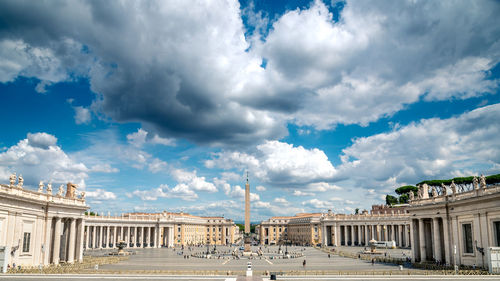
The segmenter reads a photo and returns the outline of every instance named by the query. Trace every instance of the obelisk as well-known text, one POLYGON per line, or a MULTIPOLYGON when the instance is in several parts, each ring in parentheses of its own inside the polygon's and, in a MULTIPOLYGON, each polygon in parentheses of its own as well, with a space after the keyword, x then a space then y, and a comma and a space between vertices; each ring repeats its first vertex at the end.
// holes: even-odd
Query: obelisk
POLYGON ((250 215, 250 189, 248 177, 248 173, 247 171, 247 176, 245 188, 245 219, 244 240, 244 253, 249 254, 251 254, 251 246, 250 215))

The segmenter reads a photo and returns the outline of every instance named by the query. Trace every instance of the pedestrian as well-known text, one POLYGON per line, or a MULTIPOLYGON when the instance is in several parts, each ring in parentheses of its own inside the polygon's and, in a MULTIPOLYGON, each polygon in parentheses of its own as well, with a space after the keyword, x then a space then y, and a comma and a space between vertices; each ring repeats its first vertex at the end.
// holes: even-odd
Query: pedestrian
POLYGON ((374 265, 374 259, 372 257, 371 263, 373 267, 374 265))
POLYGON ((305 269, 306 264, 306 260, 304 258, 303 262, 303 266, 305 269))
POLYGON ((331 256, 329 253, 328 256, 329 260, 331 256))

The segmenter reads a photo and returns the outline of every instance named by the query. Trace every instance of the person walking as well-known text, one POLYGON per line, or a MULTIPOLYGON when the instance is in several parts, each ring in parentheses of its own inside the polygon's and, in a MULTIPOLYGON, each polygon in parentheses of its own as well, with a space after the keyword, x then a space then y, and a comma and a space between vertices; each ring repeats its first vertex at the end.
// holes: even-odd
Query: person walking
POLYGON ((305 269, 306 264, 306 260, 304 258, 303 262, 303 266, 305 269))

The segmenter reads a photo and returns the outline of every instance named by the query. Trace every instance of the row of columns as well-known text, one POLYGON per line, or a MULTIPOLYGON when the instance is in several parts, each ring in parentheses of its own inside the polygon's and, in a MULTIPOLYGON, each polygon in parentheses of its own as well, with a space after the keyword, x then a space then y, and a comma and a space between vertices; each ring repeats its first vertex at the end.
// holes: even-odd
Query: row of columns
POLYGON ((81 262, 83 259, 83 241, 85 224, 84 219, 55 217, 47 220, 44 244, 42 248, 43 258, 43 264, 49 264, 51 263, 56 265, 61 262, 70 263, 74 263, 76 260, 81 262))
POLYGON ((451 264, 452 259, 450 245, 451 247, 448 225, 446 222, 446 218, 440 217, 434 217, 432 218, 424 218, 412 219, 411 224, 411 237, 413 245, 416 245, 412 249, 412 260, 416 262, 422 262, 431 261, 446 264, 451 264))
POLYGON ((135 248, 140 247, 144 248, 173 247, 173 227, 145 226, 114 226, 94 225, 90 225, 86 227, 85 245, 85 249, 117 248, 117 243, 121 241, 125 242, 127 248, 135 248))
POLYGON ((406 224, 370 224, 348 225, 336 223, 333 225, 325 225, 323 228, 324 237, 322 242, 326 245, 335 245, 333 246, 346 245, 353 246, 357 245, 361 246, 362 245, 367 246, 370 240, 383 241, 395 241, 397 247, 410 247, 411 243, 410 238, 410 227, 406 224))

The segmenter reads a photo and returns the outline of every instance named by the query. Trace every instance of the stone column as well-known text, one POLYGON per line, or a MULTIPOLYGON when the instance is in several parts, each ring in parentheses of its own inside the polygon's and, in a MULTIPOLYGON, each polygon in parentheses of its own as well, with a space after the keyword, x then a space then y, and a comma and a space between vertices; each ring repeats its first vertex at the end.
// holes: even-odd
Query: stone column
POLYGON ((385 240, 383 241, 389 241, 389 229, 390 225, 384 225, 384 238, 385 240))
POLYGON ((355 228, 354 225, 351 225, 351 246, 354 246, 354 241, 356 238, 356 233, 354 233, 355 228))
POLYGON ((322 245, 323 247, 328 246, 327 243, 328 245, 327 240, 328 242, 327 233, 327 227, 323 222, 322 229, 322 235, 323 233, 322 238, 323 238, 322 241, 322 245))
POLYGON ((173 247, 174 245, 174 229, 173 227, 169 227, 169 237, 168 235, 169 241, 169 247, 173 247))
POLYGON ((96 234, 96 244, 97 248, 102 249, 102 233, 103 227, 101 226, 97 226, 97 230, 98 230, 96 234))
POLYGON ((112 244, 112 248, 116 248, 117 240, 117 226, 113 226, 113 235, 112 244))
POLYGON ((92 248, 95 249, 96 247, 96 233, 97 231, 96 226, 92 226, 92 248))
POLYGON ((396 230, 396 226, 395 225, 391 225, 391 239, 392 241, 396 241, 396 237, 395 234, 396 230))
POLYGON ((420 257, 420 261, 422 262, 426 261, 426 249, 425 238, 424 223, 424 219, 422 218, 418 220, 419 226, 419 239, 420 257))
POLYGON ((406 247, 410 247, 411 244, 412 246, 410 237, 411 231, 411 225, 404 225, 405 244, 406 247))
POLYGON ((361 244, 361 239, 362 235, 361 226, 359 225, 355 226, 357 227, 358 234, 357 236, 358 240, 357 243, 358 241, 358 246, 362 245, 361 244))
POLYGON ((433 228, 433 256, 435 261, 440 261, 442 260, 441 255, 441 243, 439 227, 439 218, 432 218, 433 228))
POLYGON ((79 263, 83 261, 83 242, 85 238, 84 234, 85 224, 84 219, 78 219, 77 224, 77 238, 76 257, 79 263))
POLYGON ((453 248, 451 244, 451 240, 449 234, 449 225, 450 225, 446 218, 447 217, 442 217, 443 225, 443 239, 444 245, 443 245, 445 253, 445 259, 444 263, 448 265, 451 265, 451 259, 450 257, 451 253, 451 249, 453 248))
POLYGON ((416 229, 418 221, 414 219, 410 219, 410 236, 412 248, 411 246, 412 260, 412 262, 415 263, 418 255, 418 250, 416 246, 417 246, 416 237, 415 237, 417 232, 416 229))
POLYGON ((109 246, 110 242, 110 231, 111 229, 109 225, 106 228, 106 242, 105 247, 107 248, 111 247, 109 246))
POLYGON ((141 226, 140 229, 140 238, 139 236, 140 242, 140 247, 143 248, 144 248, 144 227, 141 226))
POLYGON ((146 233, 146 248, 149 248, 150 246, 150 239, 151 235, 150 230, 151 230, 149 226, 145 229, 147 230, 146 233))
POLYGON ((125 230, 124 228, 124 233, 125 237, 126 247, 129 248, 130 246, 130 226, 128 226, 128 228, 127 226, 125 230))
POLYGON ((368 234, 369 236, 368 229, 369 227, 366 225, 364 225, 364 236, 365 236, 364 240, 364 244, 366 247, 369 243, 367 242, 370 240, 368 234))
POLYGON ((60 245, 61 241, 61 223, 62 225, 61 219, 62 218, 59 217, 55 218, 54 238, 53 245, 53 256, 52 263, 56 265, 59 264, 60 245))
POLYGON ((403 237, 404 229, 404 225, 398 225, 398 239, 399 241, 398 246, 401 248, 405 247, 403 245, 403 237))
POLYGON ((46 221, 46 225, 43 250, 43 264, 46 265, 50 264, 50 254, 53 243, 51 243, 52 239, 51 240, 52 228, 52 218, 48 217, 46 221))
POLYGON ((69 263, 73 263, 74 261, 75 252, 76 238, 76 221, 74 218, 70 218, 69 237, 68 250, 68 254, 66 258, 67 262, 69 263))
POLYGON ((338 228, 338 226, 336 222, 333 227, 334 235, 334 240, 333 245, 336 246, 340 245, 340 243, 338 239, 338 234, 339 232, 337 228, 338 228))

